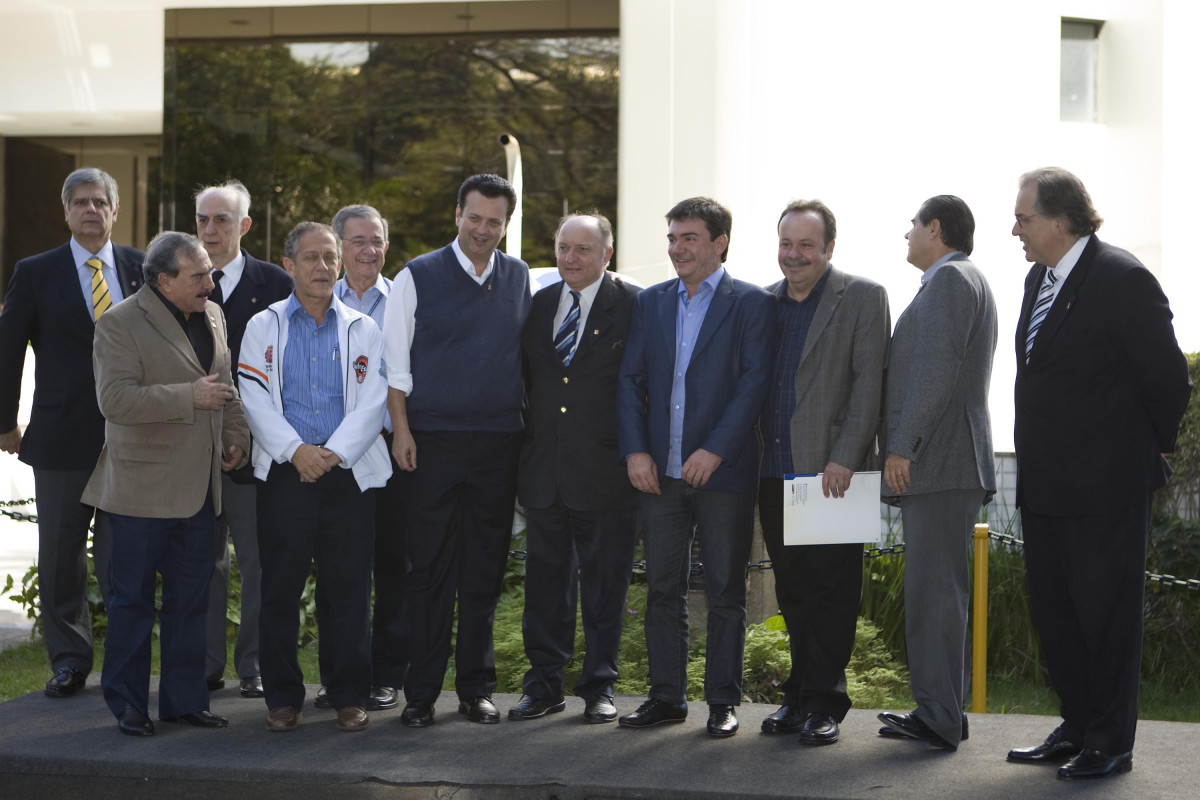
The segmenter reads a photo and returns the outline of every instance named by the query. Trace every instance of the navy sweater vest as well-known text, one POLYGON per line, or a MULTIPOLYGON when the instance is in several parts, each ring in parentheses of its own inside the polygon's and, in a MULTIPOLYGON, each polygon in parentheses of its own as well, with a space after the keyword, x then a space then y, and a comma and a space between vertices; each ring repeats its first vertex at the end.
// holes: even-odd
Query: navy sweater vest
POLYGON ((482 286, 465 273, 450 246, 414 259, 407 267, 417 293, 414 337, 410 350, 413 389, 406 402, 409 425, 414 430, 515 432, 522 429, 523 385, 520 342, 522 328, 531 306, 527 264, 497 252, 494 270, 482 286))

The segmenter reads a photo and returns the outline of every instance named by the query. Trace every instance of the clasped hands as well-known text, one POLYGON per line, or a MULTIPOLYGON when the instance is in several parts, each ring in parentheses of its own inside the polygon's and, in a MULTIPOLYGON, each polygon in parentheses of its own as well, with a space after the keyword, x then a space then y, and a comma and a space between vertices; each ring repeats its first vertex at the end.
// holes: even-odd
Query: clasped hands
POLYGON ((291 461, 300 476, 301 482, 313 483, 340 464, 342 460, 341 456, 335 452, 320 446, 308 444, 301 444, 293 454, 291 461))

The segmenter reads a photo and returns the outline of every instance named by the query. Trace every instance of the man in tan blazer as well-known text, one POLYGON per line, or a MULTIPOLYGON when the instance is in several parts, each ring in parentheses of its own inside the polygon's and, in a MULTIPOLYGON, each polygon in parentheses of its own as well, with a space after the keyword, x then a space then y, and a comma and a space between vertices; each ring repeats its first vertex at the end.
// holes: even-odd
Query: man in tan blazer
POLYGON ((154 622, 155 574, 162 573, 160 719, 182 721, 198 727, 225 727, 228 721, 209 713, 205 673, 205 608, 212 569, 211 546, 221 499, 221 473, 242 465, 250 448, 249 433, 233 383, 223 314, 208 298, 213 286, 210 259, 198 238, 169 231, 151 240, 143 267, 145 284, 134 296, 116 306, 96 323, 94 361, 99 407, 105 418, 105 444, 82 500, 111 514, 113 539, 109 617, 102 682, 104 698, 118 719, 121 733, 147 737, 155 732, 148 715, 151 633, 154 622))

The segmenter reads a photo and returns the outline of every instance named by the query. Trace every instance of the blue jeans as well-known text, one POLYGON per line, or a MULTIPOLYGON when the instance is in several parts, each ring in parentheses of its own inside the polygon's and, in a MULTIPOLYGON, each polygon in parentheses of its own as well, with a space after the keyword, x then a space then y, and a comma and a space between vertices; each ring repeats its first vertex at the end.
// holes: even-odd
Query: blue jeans
POLYGON ((727 493, 694 489, 681 480, 660 477, 661 495, 641 494, 641 505, 648 591, 645 631, 649 663, 650 697, 674 704, 685 702, 689 640, 687 593, 692 543, 697 534, 700 539, 708 608, 705 682, 705 699, 708 704, 736 705, 740 704, 746 621, 746 568, 753 532, 753 493, 727 493))

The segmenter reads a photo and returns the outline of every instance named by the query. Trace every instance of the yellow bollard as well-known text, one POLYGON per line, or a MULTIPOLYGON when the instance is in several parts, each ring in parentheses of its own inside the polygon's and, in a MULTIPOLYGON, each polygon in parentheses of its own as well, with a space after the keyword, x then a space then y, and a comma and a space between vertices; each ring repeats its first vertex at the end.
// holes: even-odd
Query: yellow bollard
POLYGON ((986 673, 987 639, 988 575, 989 527, 986 523, 975 524, 974 533, 975 544, 974 561, 974 600, 972 684, 972 712, 977 713, 986 713, 986 673))

